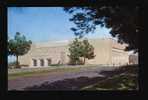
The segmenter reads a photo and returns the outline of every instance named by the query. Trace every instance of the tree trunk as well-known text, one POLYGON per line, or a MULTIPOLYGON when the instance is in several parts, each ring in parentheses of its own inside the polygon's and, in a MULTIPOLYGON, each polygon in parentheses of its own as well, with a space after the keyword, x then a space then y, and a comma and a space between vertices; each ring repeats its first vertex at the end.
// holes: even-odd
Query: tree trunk
POLYGON ((20 68, 19 65, 18 59, 18 55, 16 55, 16 68, 20 68))
POLYGON ((84 59, 83 66, 85 63, 85 56, 84 59))

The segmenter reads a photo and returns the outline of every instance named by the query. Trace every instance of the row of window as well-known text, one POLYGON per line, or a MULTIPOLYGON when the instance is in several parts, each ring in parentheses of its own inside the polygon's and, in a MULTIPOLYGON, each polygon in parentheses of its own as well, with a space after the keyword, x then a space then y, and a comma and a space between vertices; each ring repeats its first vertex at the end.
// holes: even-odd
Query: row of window
MULTIPOLYGON (((45 60, 43 59, 39 59, 40 65, 41 66, 45 66, 45 60)), ((35 59, 33 59, 33 66, 38 66, 37 60, 35 59)), ((46 59, 48 66, 51 64, 51 59, 46 59)))

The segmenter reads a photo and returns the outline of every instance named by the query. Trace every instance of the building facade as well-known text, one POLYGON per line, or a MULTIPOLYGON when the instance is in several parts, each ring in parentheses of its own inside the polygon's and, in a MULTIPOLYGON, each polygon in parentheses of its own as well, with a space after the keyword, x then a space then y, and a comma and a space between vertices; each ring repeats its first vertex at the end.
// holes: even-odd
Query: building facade
POLYGON ((138 64, 138 54, 136 55, 137 54, 133 55, 134 54, 130 55, 129 56, 129 64, 138 64))
MULTIPOLYGON (((52 42, 40 43, 32 44, 31 47, 30 51, 26 54, 22 56, 19 56, 19 61, 20 65, 24 66, 33 67, 46 67, 51 65, 52 64, 68 64, 69 62, 69 56, 68 58, 69 50, 68 52, 69 44, 73 41, 65 41, 61 42, 57 41, 56 42, 52 42)), ((110 39, 90 39, 89 41, 94 47, 94 51, 95 55, 96 55, 94 59, 86 60, 86 64, 95 64, 112 65, 122 65, 127 64, 129 63, 129 59, 128 52, 126 52, 124 51, 125 45, 122 45, 118 43, 114 40, 109 38, 110 39)))

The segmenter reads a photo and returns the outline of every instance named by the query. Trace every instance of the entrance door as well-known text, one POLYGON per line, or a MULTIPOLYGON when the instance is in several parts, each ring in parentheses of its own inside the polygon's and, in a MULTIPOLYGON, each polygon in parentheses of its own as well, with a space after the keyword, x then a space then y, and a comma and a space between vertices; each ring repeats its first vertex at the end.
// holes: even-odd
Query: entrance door
POLYGON ((48 66, 52 65, 51 64, 51 59, 49 57, 47 60, 48 66))
POLYGON ((44 60, 42 59, 40 59, 40 66, 44 66, 44 60))
POLYGON ((33 66, 37 66, 37 60, 35 59, 33 59, 33 66))

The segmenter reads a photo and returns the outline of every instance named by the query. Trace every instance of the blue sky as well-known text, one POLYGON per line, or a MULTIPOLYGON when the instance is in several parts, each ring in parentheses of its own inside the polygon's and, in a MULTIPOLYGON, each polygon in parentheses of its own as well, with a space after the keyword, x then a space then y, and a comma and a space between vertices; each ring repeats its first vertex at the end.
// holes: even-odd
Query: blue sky
MULTIPOLYGON (((72 21, 71 23, 69 20, 70 17, 71 19, 71 15, 63 11, 64 10, 60 7, 9 7, 8 10, 8 38, 13 38, 17 31, 18 32, 19 32, 26 36, 26 38, 32 41, 33 42, 42 42, 58 40, 65 40, 69 39, 74 38, 74 34, 73 33, 70 29, 71 27, 75 26, 72 21)), ((109 33, 109 29, 99 27, 95 32, 96 33, 86 35, 86 37, 91 38, 104 38, 111 37, 109 33)))
MULTIPOLYGON (((71 15, 63 11, 64 10, 60 7, 9 7, 8 10, 8 34, 9 38, 13 38, 16 32, 19 32, 25 35, 27 39, 29 39, 33 41, 34 42, 44 42, 52 40, 61 40, 70 39, 74 37, 74 33, 69 29, 74 26, 73 22, 70 22, 69 19, 71 16, 71 15)), ((109 30, 110 29, 102 28, 97 28, 97 29, 94 34, 89 34, 85 37, 92 38, 94 38, 110 37, 110 34, 108 34, 109 30)))

